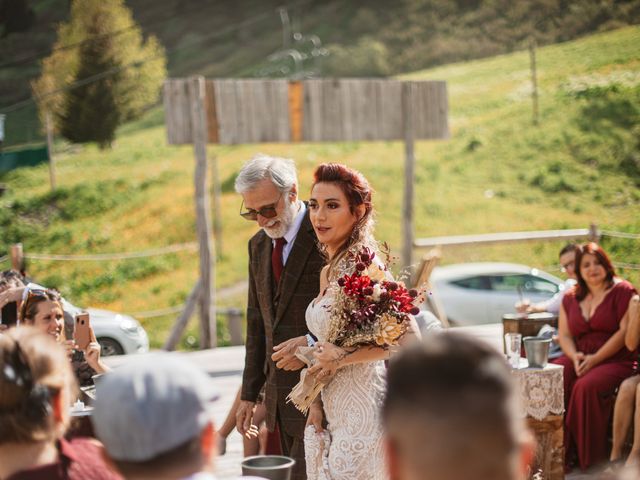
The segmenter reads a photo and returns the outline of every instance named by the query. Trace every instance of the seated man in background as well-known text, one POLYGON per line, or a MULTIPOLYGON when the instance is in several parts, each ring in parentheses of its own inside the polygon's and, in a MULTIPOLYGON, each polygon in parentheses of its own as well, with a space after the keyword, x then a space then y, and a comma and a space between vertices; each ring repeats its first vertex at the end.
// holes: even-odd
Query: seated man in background
POLYGON ((571 290, 577 281, 575 270, 575 259, 578 246, 573 243, 569 243, 562 248, 559 254, 559 260, 562 270, 568 277, 563 286, 565 287, 548 300, 531 305, 527 299, 516 304, 516 310, 520 313, 526 313, 549 312, 559 316, 560 307, 565 293, 571 290))
POLYGON ((512 379, 504 358, 489 346, 464 335, 453 333, 438 333, 407 347, 391 360, 388 372, 388 388, 383 407, 383 421, 386 432, 386 444, 388 468, 391 480, 509 480, 524 479, 534 452, 533 442, 518 411, 512 379))
POLYGON ((214 461, 216 454, 216 436, 209 405, 218 398, 210 378, 196 366, 171 354, 166 353, 141 356, 105 375, 98 381, 93 416, 94 427, 98 438, 103 442, 107 456, 119 472, 127 479, 152 479, 174 480, 183 479, 202 480, 213 479, 214 461))

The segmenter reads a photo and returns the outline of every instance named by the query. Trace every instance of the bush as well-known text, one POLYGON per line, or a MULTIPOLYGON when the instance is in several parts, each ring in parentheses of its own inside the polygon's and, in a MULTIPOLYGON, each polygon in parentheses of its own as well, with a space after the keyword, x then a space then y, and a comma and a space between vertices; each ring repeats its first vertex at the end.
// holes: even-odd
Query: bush
POLYGON ((325 62, 326 74, 332 76, 378 77, 386 76, 390 74, 389 55, 388 51, 384 44, 369 37, 362 37, 355 46, 344 47, 339 45, 333 45, 327 46, 330 54, 325 62))

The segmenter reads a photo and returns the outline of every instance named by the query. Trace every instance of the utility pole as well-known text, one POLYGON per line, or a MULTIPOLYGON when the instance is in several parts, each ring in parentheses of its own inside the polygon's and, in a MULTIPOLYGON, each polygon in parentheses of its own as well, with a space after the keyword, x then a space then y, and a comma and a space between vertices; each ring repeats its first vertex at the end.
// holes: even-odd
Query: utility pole
POLYGON ((215 264, 215 246, 211 226, 209 188, 209 177, 206 154, 207 132, 207 119, 204 105, 205 93, 205 82, 203 76, 190 77, 189 84, 190 109, 192 129, 192 139, 196 163, 194 175, 196 212, 196 224, 200 250, 200 272, 199 279, 201 287, 198 299, 200 318, 200 348, 211 348, 217 346, 216 319, 215 264))
POLYGON ((287 8, 285 7, 279 7, 279 12, 282 25, 283 41, 283 49, 287 49, 290 48, 291 40, 291 28, 290 21, 287 8))
POLYGON ((536 43, 534 38, 530 36, 529 43, 530 67, 531 71, 532 85, 532 96, 533 118, 533 124, 537 126, 539 122, 538 101, 537 71, 536 64, 536 43))
POLYGON ((49 171, 51 191, 55 191, 56 187, 55 166, 55 160, 53 152, 53 129, 50 112, 47 110, 45 114, 46 126, 47 148, 48 157, 49 163, 49 171))
POLYGON ((415 163, 414 144, 415 130, 414 121, 414 94, 413 83, 409 81, 402 84, 402 107, 405 150, 405 175, 404 188, 403 211, 403 238, 402 261, 402 268, 411 268, 412 262, 413 238, 413 213, 414 179, 415 163))

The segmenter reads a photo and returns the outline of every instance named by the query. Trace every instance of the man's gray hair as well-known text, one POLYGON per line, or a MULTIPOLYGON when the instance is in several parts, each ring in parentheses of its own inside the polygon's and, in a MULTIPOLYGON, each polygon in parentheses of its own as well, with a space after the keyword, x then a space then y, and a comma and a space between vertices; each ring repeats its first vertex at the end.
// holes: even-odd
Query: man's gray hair
POLYGON ((255 188, 263 179, 270 179, 273 184, 282 192, 288 192, 295 185, 297 185, 297 174, 294 161, 290 159, 278 157, 274 157, 262 154, 258 154, 244 164, 235 181, 235 189, 237 193, 242 194, 255 188))

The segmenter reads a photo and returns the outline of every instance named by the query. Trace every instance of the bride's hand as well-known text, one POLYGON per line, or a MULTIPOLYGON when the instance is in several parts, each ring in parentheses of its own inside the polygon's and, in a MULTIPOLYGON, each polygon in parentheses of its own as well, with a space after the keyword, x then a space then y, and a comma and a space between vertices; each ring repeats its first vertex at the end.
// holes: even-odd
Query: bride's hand
POLYGON ((306 426, 313 425, 317 434, 323 431, 322 423, 324 418, 323 408, 321 403, 314 401, 310 406, 306 424, 306 426))
POLYGON ((328 342, 317 342, 315 345, 315 350, 313 354, 316 360, 315 364, 309 368, 308 373, 316 376, 320 381, 334 375, 337 369, 341 367, 341 362, 349 352, 328 342))

